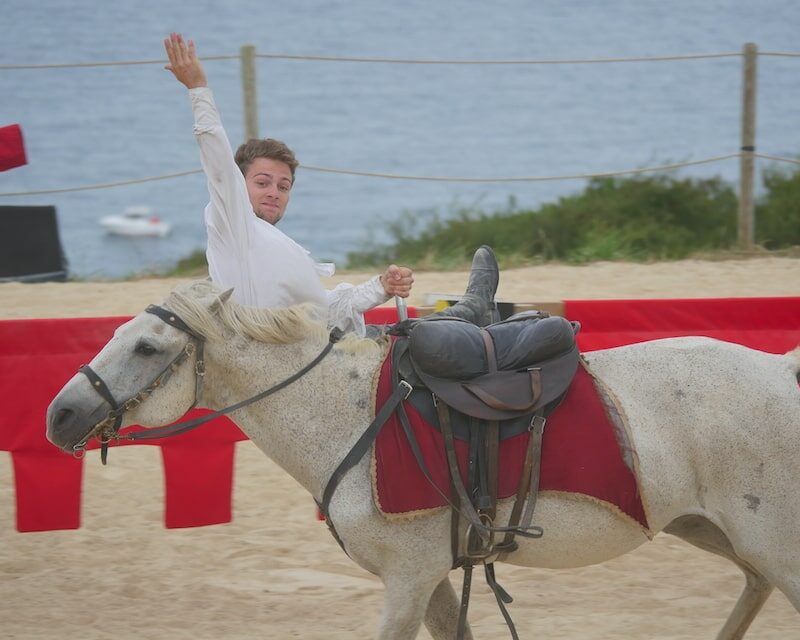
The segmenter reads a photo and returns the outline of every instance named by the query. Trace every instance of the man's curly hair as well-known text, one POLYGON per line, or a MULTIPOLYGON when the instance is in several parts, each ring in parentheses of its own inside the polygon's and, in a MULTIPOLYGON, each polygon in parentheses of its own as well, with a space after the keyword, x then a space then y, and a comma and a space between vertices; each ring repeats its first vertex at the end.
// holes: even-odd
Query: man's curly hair
POLYGON ((251 163, 258 158, 265 158, 283 162, 290 168, 292 179, 294 181, 296 168, 299 164, 293 151, 283 142, 275 139, 268 138, 264 139, 251 139, 241 145, 237 150, 234 158, 243 175, 246 175, 248 169, 251 163))

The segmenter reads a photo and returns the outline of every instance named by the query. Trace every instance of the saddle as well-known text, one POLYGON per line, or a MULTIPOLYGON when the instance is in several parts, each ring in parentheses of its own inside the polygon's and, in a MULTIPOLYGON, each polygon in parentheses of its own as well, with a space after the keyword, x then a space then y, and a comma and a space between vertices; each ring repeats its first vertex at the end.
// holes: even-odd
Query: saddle
POLYGON ((466 321, 456 318, 435 318, 415 324, 410 332, 408 350, 411 365, 421 384, 455 410, 478 419, 504 421, 528 415, 552 403, 564 394, 577 369, 579 354, 574 338, 580 326, 563 318, 538 311, 527 311, 482 329, 466 321))
MULTIPOLYGON (((442 430, 450 476, 451 540, 454 567, 462 567, 465 571, 457 638, 464 636, 473 565, 483 562, 487 580, 514 637, 516 633, 504 605, 512 599, 495 581, 493 559, 517 549, 516 535, 537 538, 543 533, 540 527, 531 526, 539 480, 541 445, 546 416, 556 408, 568 389, 578 367, 580 356, 575 339, 580 324, 538 310, 518 314, 482 329, 459 318, 438 317, 412 324, 407 338, 395 341, 392 353, 395 382, 406 381, 412 388, 407 398, 428 422, 442 430), (497 491, 499 439, 516 435, 524 430, 530 431, 525 461, 509 522, 502 526, 495 526, 497 491), (459 469, 453 440, 456 436, 470 442, 466 474, 459 469), (502 540, 494 540, 497 533, 504 534, 502 540), (467 525, 462 534, 462 517, 467 525)), ((433 482, 421 456, 402 403, 396 409, 420 468, 429 481, 433 482)))

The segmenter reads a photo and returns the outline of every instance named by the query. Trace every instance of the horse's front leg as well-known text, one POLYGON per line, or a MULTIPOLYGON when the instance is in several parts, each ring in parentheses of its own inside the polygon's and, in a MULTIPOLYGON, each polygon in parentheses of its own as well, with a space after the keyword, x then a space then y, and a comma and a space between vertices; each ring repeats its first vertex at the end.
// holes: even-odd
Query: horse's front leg
MULTIPOLYGON (((385 587, 385 600, 378 635, 378 640, 412 640, 416 638, 426 612, 432 594, 436 588, 440 578, 426 579, 417 572, 398 570, 384 574, 383 579, 385 587)), ((444 637, 433 635, 436 640, 444 637)))
MULTIPOLYGON (((460 607, 460 602, 449 579, 445 577, 435 589, 429 601, 424 620, 426 628, 434 640, 452 640, 456 637, 460 607)), ((472 640, 472 636, 468 622, 465 628, 464 640, 472 640)))

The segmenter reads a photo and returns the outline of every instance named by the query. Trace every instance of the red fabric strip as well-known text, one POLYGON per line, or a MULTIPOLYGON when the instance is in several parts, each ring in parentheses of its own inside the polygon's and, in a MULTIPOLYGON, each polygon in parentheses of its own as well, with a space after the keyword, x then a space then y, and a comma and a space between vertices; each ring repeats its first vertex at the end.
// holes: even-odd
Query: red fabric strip
POLYGON ((4 171, 27 164, 27 161, 21 129, 19 125, 16 124, 0 127, 0 171, 4 171))

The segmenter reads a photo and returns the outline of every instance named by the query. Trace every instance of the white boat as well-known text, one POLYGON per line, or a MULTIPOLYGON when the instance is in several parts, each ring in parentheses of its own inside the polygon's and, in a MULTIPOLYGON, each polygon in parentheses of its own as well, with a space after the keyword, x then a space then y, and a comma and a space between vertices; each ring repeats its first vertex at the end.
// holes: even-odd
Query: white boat
POLYGON ((126 236, 151 236, 162 237, 170 233, 171 225, 155 215, 150 207, 144 206, 129 206, 121 214, 103 217, 98 221, 109 233, 126 236))

